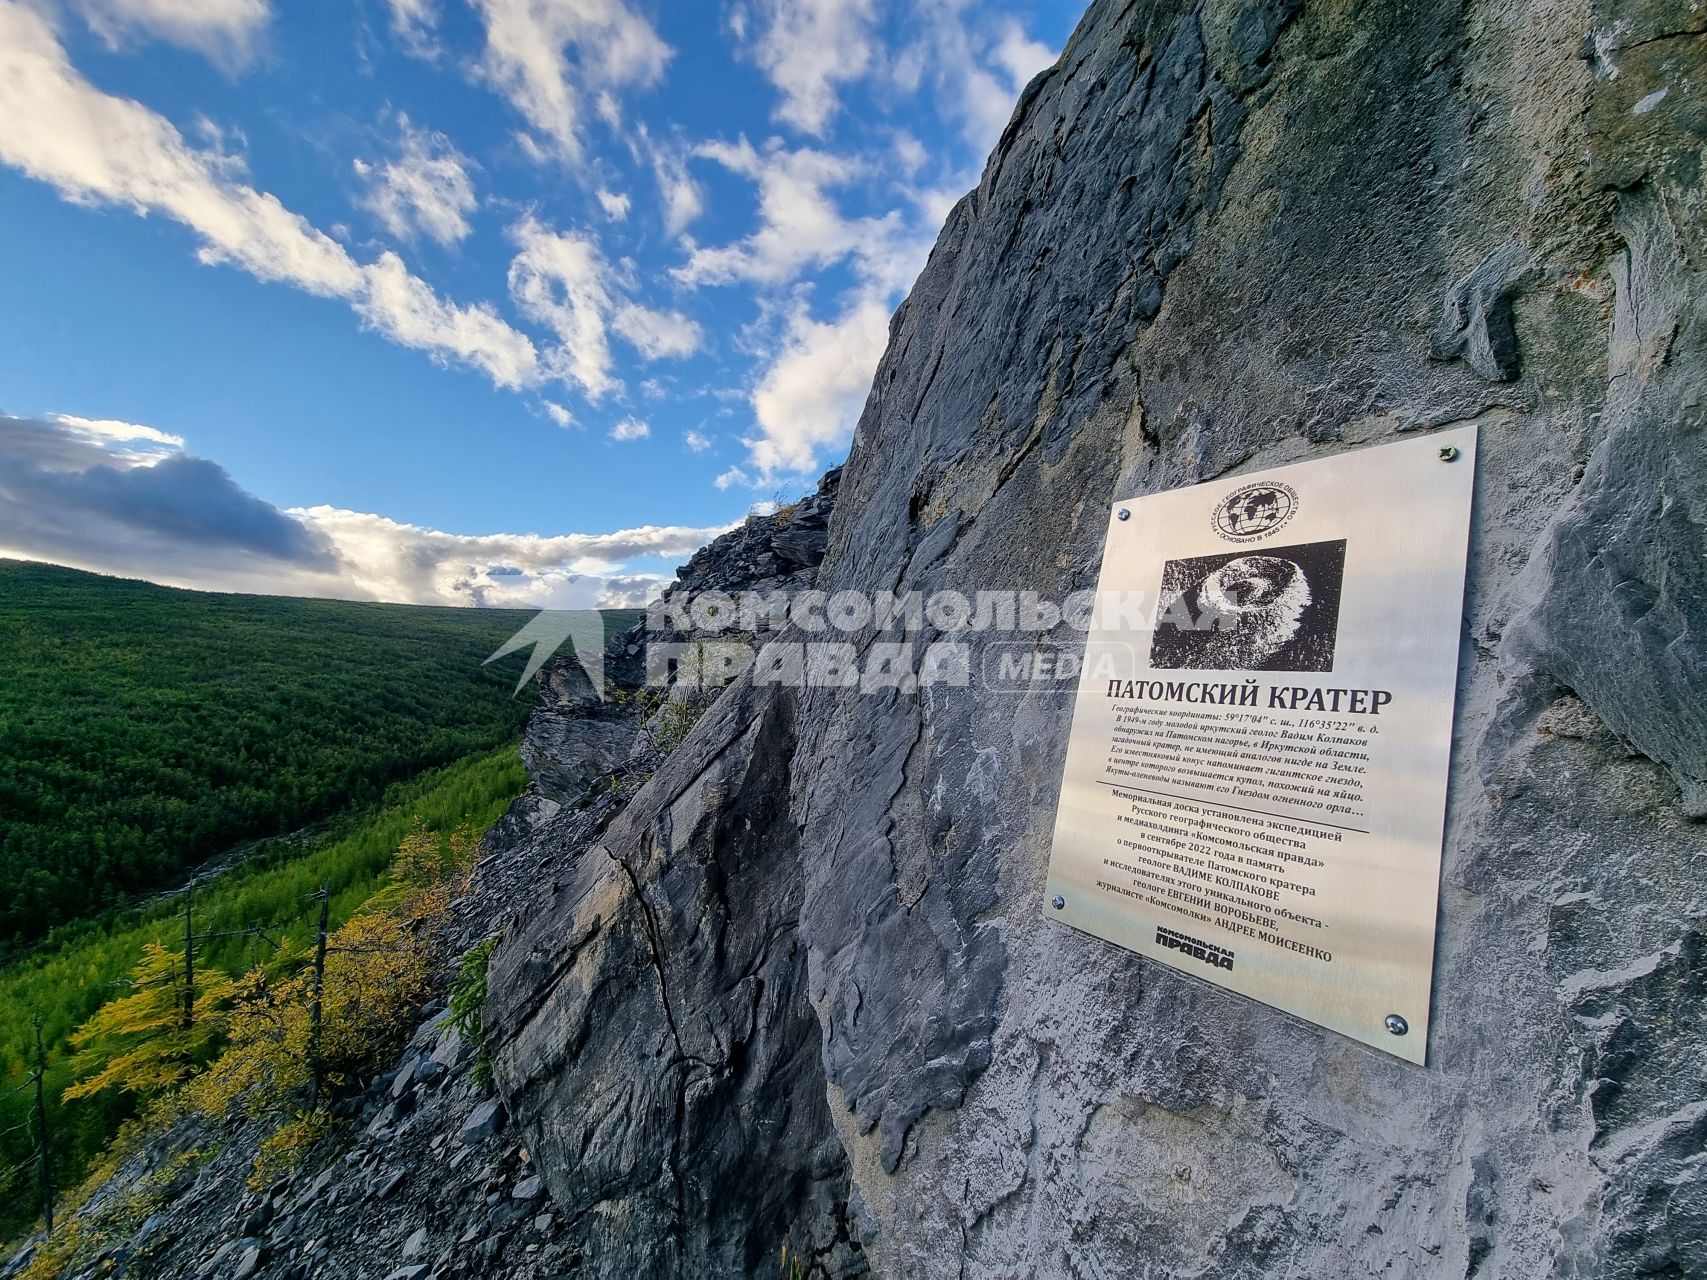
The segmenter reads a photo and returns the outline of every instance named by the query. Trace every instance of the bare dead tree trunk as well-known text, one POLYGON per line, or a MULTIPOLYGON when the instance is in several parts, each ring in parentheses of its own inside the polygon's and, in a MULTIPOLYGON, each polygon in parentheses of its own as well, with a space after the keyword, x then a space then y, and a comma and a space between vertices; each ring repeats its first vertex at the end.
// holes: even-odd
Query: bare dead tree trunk
POLYGON ((34 1086, 34 1106, 36 1126, 39 1183, 46 1234, 51 1235, 54 1222, 54 1190, 50 1166, 50 1137, 48 1129, 44 1093, 44 1080, 46 1063, 41 1031, 41 1020, 38 1015, 33 1021, 35 1057, 34 1086))
POLYGON ((324 978, 328 939, 329 909, 329 884, 323 886, 319 894, 320 908, 311 992, 310 1023, 308 1054, 312 1077, 311 1108, 318 1108, 323 1086, 323 1062, 321 1048, 324 978))

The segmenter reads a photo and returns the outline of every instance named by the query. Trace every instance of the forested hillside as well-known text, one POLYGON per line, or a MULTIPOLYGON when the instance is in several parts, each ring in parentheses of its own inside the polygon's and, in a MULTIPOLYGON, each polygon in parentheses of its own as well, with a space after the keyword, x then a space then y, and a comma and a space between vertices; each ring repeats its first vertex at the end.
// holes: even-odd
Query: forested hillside
POLYGON ((520 655, 483 668, 481 662, 531 615, 515 611, 436 608, 181 591, 31 563, 0 561, 0 856, 0 946, 31 940, 67 920, 89 916, 172 881, 181 871, 247 839, 281 834, 350 806, 372 804, 398 779, 516 738, 532 702, 532 691, 512 698, 520 655))
MULTIPOLYGON (((388 789, 380 805, 339 820, 312 840, 268 842, 252 859, 197 888, 193 899, 197 969, 215 982, 228 981, 257 965, 274 964, 288 948, 300 959, 312 944, 318 888, 329 891, 329 923, 335 928, 346 922, 389 883, 397 850, 418 830, 439 835, 482 832, 523 788, 527 777, 513 745, 470 757, 388 789)), ((39 1020, 46 1057, 45 1096, 54 1182, 65 1193, 75 1186, 123 1121, 135 1114, 141 1100, 134 1091, 114 1089, 81 1100, 61 1102, 61 1093, 81 1076, 66 1042, 105 1003, 134 993, 127 976, 151 944, 181 949, 183 895, 149 904, 116 920, 66 928, 56 942, 0 969, 0 1238, 8 1238, 30 1225, 40 1204, 35 1194, 37 1135, 28 1085, 34 1064, 35 1025, 39 1020)))

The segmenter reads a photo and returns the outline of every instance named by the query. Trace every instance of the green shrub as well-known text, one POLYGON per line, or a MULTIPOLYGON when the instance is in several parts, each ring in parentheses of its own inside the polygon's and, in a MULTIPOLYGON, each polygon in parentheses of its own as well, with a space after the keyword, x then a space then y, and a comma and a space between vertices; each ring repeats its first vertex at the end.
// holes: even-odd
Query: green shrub
POLYGON ((484 1039, 483 1008, 486 1000, 490 957, 499 938, 494 934, 477 944, 463 956, 452 983, 450 1009, 453 1025, 474 1055, 471 1077, 477 1087, 484 1091, 490 1087, 492 1062, 490 1048, 484 1039))

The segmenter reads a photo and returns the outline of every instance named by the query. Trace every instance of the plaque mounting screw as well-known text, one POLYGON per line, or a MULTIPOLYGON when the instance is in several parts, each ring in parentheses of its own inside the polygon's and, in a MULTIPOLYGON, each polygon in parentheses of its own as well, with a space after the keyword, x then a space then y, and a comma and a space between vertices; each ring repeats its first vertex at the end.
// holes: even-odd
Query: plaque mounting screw
POLYGON ((1389 1033, 1396 1036, 1402 1036, 1408 1033, 1408 1021, 1402 1016, 1393 1012, 1385 1017, 1385 1026, 1389 1033))
POLYGON ((1120 508, 1117 514, 1119 520, 1124 521, 1128 520, 1130 517, 1130 509, 1120 508))
MULTIPOLYGON (((1438 455, 1440 460, 1444 462, 1451 462, 1457 459, 1459 455, 1459 451, 1457 447, 1448 445, 1440 448, 1438 455)), ((1402 1032, 1398 1032, 1395 1034, 1402 1034, 1402 1032)))
POLYGON ((1062 895, 1057 895, 1052 898, 1052 905, 1055 910, 1062 910, 1065 906, 1065 899, 1062 895))

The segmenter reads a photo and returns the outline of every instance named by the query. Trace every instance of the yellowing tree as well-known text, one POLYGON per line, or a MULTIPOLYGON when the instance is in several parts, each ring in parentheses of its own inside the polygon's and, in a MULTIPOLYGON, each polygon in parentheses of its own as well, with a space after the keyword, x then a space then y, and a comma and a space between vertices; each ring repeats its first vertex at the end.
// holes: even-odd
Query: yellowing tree
POLYGON ((111 1088, 150 1097, 175 1086, 211 1059, 217 1047, 222 1021, 219 1014, 233 991, 229 979, 215 972, 197 971, 192 992, 186 993, 186 977, 181 955, 150 942, 128 978, 131 993, 104 1005, 70 1037, 75 1067, 82 1078, 63 1092, 63 1100, 82 1099, 111 1088), (186 1020, 186 994, 194 1016, 186 1020))
MULTIPOLYGON (((252 1115, 277 1109, 310 1086, 317 1061, 324 1080, 335 1087, 385 1063, 411 1028, 415 1011, 430 992, 432 942, 420 919, 387 911, 363 909, 329 936, 323 975, 317 976, 307 952, 283 951, 268 968, 253 970, 237 983, 226 1019, 227 1047, 217 1063, 194 1083, 195 1102, 207 1113, 220 1116, 238 1102, 252 1115), (323 1012, 317 1037, 311 1015, 318 981, 323 1012), (283 979, 274 976, 287 967, 297 970, 283 979)), ((416 907, 436 892, 428 889, 411 901, 416 907)))

